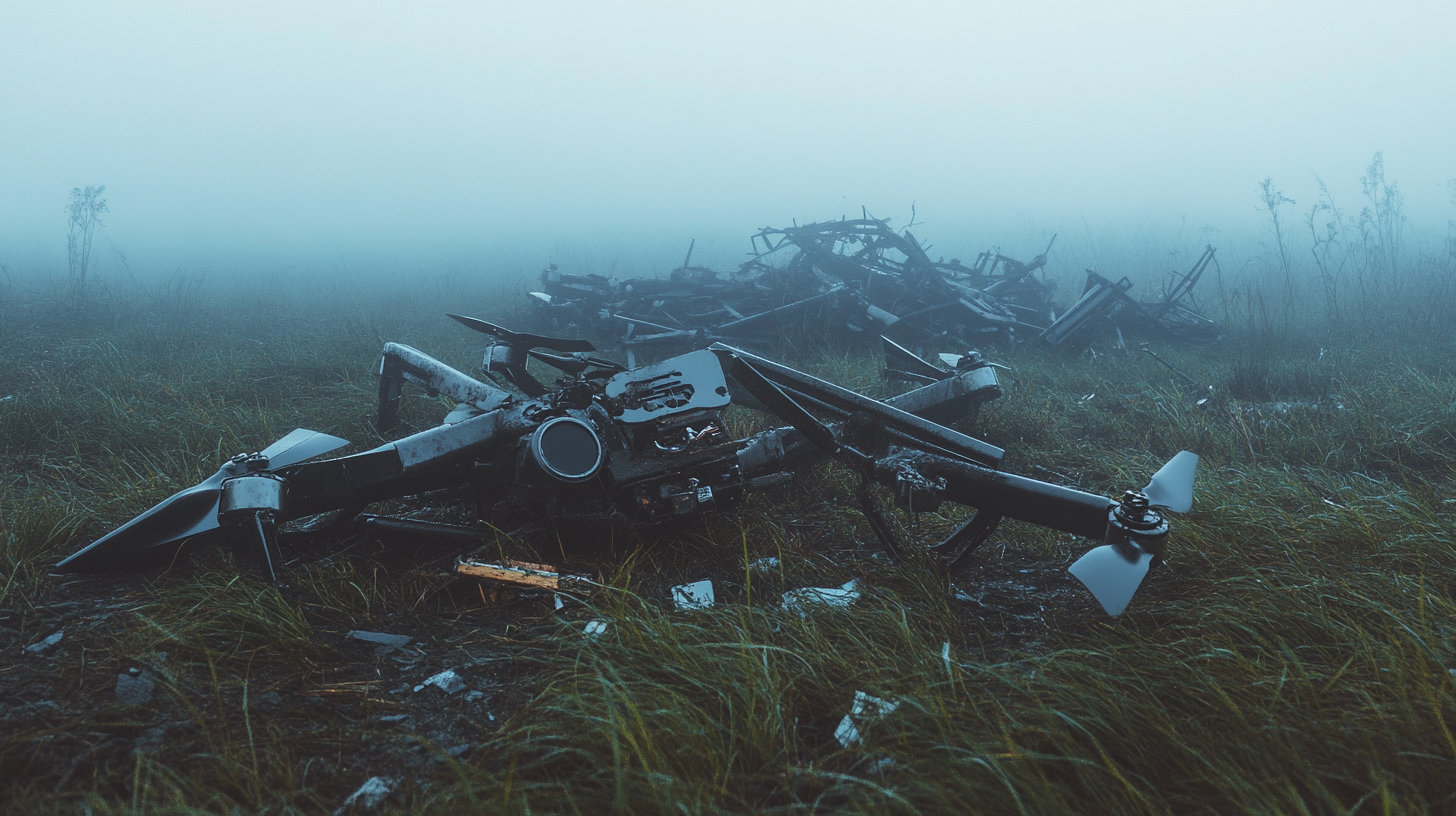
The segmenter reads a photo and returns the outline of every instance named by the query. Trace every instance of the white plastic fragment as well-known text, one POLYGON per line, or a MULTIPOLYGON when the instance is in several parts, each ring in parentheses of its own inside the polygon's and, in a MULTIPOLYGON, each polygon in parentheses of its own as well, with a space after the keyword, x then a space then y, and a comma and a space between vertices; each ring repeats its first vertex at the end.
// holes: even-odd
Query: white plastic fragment
POLYGON ((335 816, 341 816, 351 808, 362 809, 376 809, 383 805, 386 799, 395 789, 397 782, 393 778, 376 776, 370 778, 357 790, 345 800, 342 806, 334 811, 335 816))
POLYGON ((597 637, 605 633, 608 627, 608 622, 601 620, 592 620, 586 624, 583 632, 584 636, 591 638, 597 637))
POLYGON ((447 669, 432 676, 419 685, 414 687, 414 692, 418 692, 429 686, 434 686, 442 690, 448 695, 456 693, 464 689, 467 685, 453 669, 447 669))
POLYGON ((941 655, 948 675, 948 676, 952 674, 951 650, 951 645, 949 641, 944 641, 941 655))
POLYGON ((778 569, 780 562, 778 558, 770 556, 757 559, 749 564, 750 568, 758 572, 765 572, 778 569))
POLYGON ((351 630, 345 635, 348 638, 376 644, 376 654, 382 656, 408 644, 412 640, 412 636, 357 630, 351 630))
POLYGON ((797 611, 805 618, 816 604, 834 608, 847 608, 859 599, 858 579, 852 579, 838 588, 813 587, 796 589, 783 593, 782 604, 786 610, 797 611))
POLYGON ((861 741, 861 729, 893 712, 898 706, 898 702, 888 701, 868 694, 862 691, 856 691, 855 697, 850 713, 843 718, 836 729, 835 736, 842 746, 846 748, 861 741))
POLYGON ((688 584, 672 587, 672 595, 675 606, 680 610, 706 609, 714 606, 714 592, 712 583, 709 579, 688 584))
POLYGON ((845 715, 836 729, 835 733, 835 737, 843 747, 848 747, 861 741, 861 736, 850 715, 845 715))
POLYGON ((26 647, 26 651, 30 652, 34 654, 39 654, 61 642, 63 635, 63 629, 55 632, 43 640, 26 647))
POLYGON ((897 760, 893 757, 886 756, 878 759, 871 763, 867 769, 868 773, 875 775, 881 775, 897 764, 897 760))

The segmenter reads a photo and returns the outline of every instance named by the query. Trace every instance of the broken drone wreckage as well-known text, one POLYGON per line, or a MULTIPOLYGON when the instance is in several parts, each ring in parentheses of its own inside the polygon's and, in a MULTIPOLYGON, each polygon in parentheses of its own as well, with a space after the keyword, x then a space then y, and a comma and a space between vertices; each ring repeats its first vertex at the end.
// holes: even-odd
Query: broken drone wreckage
POLYGON ((867 215, 863 218, 764 229, 752 236, 753 257, 732 274, 692 265, 692 244, 682 265, 666 279, 642 278, 618 279, 592 274, 565 273, 552 264, 541 274, 541 290, 528 293, 545 331, 584 331, 618 344, 628 352, 705 346, 712 342, 743 343, 772 335, 781 328, 811 324, 864 336, 885 335, 909 345, 948 343, 964 347, 1013 346, 1026 340, 1080 351, 1101 337, 1112 337, 1120 347, 1126 334, 1182 340, 1205 340, 1219 338, 1222 329, 1198 313, 1191 294, 1206 268, 1215 261, 1215 249, 1208 246, 1187 274, 1172 273, 1173 282, 1156 301, 1138 301, 1128 294, 1133 284, 1126 276, 1115 282, 1089 269, 1082 296, 1060 316, 1052 308, 1053 284, 1035 274, 1045 268, 1055 236, 1042 253, 1025 263, 992 250, 981 253, 969 267, 957 259, 933 261, 913 234, 867 215))
MULTIPOLYGON (((632 370, 598 355, 590 342, 516 333, 472 317, 450 317, 493 338, 479 380, 406 345, 386 343, 379 370, 378 425, 383 432, 396 426, 402 387, 408 381, 459 403, 440 425, 360 453, 318 460, 347 441, 299 428, 260 452, 236 455, 202 483, 181 491, 61 562, 61 571, 93 573, 166 566, 205 541, 229 541, 277 582, 281 545, 359 522, 465 545, 485 543, 480 529, 364 514, 373 502, 468 485, 480 496, 512 496, 527 508, 562 523, 641 523, 680 519, 735 506, 750 492, 787 483, 795 466, 827 453, 862 477, 856 499, 882 544, 896 556, 901 551, 892 530, 875 506, 873 484, 890 487, 899 508, 932 512, 945 500, 975 508, 973 516, 932 549, 956 568, 1006 517, 1060 530, 1100 542, 1070 568, 1110 614, 1119 614, 1161 554, 1168 528, 1162 512, 1190 510, 1197 455, 1180 452, 1143 488, 1116 500, 999 471, 1003 450, 944 426, 1000 392, 995 369, 977 354, 942 355, 954 368, 940 369, 886 340, 888 373, 927 384, 882 402, 785 366, 720 343, 632 370), (738 439, 727 430, 723 413, 732 404, 767 412, 788 424, 738 439), (542 384, 525 367, 529 357, 565 373, 553 388, 542 384)), ((534 574, 537 570, 502 568, 495 576, 534 574)), ((462 561, 459 574, 492 575, 462 561)), ((550 574, 540 570, 535 585, 550 585, 550 574)))

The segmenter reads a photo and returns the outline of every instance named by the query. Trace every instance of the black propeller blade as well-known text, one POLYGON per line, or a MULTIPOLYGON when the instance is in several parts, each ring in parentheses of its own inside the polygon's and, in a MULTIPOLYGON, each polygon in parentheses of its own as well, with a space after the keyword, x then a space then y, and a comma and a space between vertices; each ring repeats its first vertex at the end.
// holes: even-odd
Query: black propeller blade
POLYGON ((529 356, 541 362, 573 376, 577 375, 593 366, 615 373, 627 370, 625 366, 607 359, 588 355, 584 353, 578 353, 565 356, 536 351, 528 351, 529 356))
POLYGON ((886 364, 889 369, 906 373, 931 382, 935 382, 953 376, 954 372, 950 372, 937 368, 902 346, 882 335, 886 364))
POLYGON ((524 349, 543 348, 563 353, 586 352, 596 352, 596 347, 588 341, 546 337, 534 334, 513 332, 504 328, 477 318, 447 313, 447 316, 472 329, 496 338, 502 342, 524 349))
POLYGON ((177 557, 183 544, 192 538, 215 531, 221 526, 218 516, 223 482, 259 469, 285 467, 328 452, 347 444, 347 440, 307 429, 297 429, 252 457, 235 457, 204 481, 175 494, 58 564, 56 568, 63 572, 91 573, 118 570, 134 570, 167 565, 177 557))

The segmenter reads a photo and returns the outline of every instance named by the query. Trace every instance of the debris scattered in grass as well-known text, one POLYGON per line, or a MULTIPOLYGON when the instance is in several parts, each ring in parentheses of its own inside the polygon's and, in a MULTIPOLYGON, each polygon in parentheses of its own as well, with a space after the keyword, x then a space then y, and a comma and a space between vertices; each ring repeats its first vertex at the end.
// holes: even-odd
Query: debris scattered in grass
POLYGON ((414 687, 414 692, 418 693, 427 687, 434 686, 448 695, 452 695, 466 688, 466 684, 454 669, 448 669, 431 676, 422 683, 414 687))
POLYGON ((806 617, 811 613, 816 605, 827 608, 847 608, 859 599, 858 579, 852 579, 838 588, 808 587, 788 591, 782 595, 782 604, 784 609, 797 612, 806 617))
POLYGON ((856 691, 850 712, 843 717, 835 731, 835 738, 846 748, 862 741, 862 729, 890 714, 898 707, 899 703, 888 701, 861 691, 856 691))
POLYGON ((358 630, 350 630, 345 637, 371 643, 378 644, 375 650, 375 655, 384 656, 399 648, 406 646, 414 639, 410 635, 400 635, 358 630))
MULTIPOLYGON (((1448 342, 1360 341, 1359 366, 1343 351, 1268 359, 1251 376, 1244 346, 1168 351, 1170 360, 1219 387, 1201 411, 1139 355, 1103 354, 1095 364, 1017 350, 1014 389, 983 413, 975 432, 1008 449, 1007 471, 1045 473, 1108 494, 1137 483, 1176 449, 1198 450, 1207 464, 1194 513, 1181 520, 1133 609, 1113 623, 1065 570, 1086 544, 1009 521, 952 576, 929 572, 918 562, 876 565, 858 543, 873 539, 851 507, 854 478, 831 466, 798 474, 796 489, 686 529, 638 527, 599 537, 503 533, 481 558, 548 561, 604 584, 587 609, 484 595, 452 574, 455 556, 349 538, 290 562, 291 590, 266 586, 219 548, 155 576, 55 579, 48 568, 75 548, 211 472, 232 452, 262 449, 283 430, 306 424, 355 440, 370 440, 378 337, 411 339, 471 370, 481 359, 476 339, 435 330, 449 302, 313 308, 303 300, 280 312, 139 305, 107 320, 104 340, 0 329, 0 393, 15 393, 0 415, 0 645, 11 649, 0 707, 0 811, 13 812, 329 813, 376 774, 395 781, 378 805, 425 812, 952 812, 971 801, 989 812, 1099 812, 1452 812, 1449 732, 1456 727, 1456 498, 1456 369, 1448 342), (855 688, 900 705, 886 721, 850 721, 861 740, 848 750, 834 737, 855 688), (672 583, 713 580, 716 605, 684 615, 668 602, 672 583), (398 646, 383 660, 359 660, 377 645, 339 632, 410 632, 430 653, 398 646), (142 666, 155 682, 152 701, 119 710, 118 674, 142 666), (419 681, 451 665, 463 689, 431 692, 419 681), (786 614, 838 608, 825 597, 858 591, 848 614, 786 614), (269 346, 233 341, 267 329, 269 346), (1280 401, 1315 401, 1315 406, 1274 410, 1280 401), (468 743, 459 763, 440 759, 468 743)), ((868 393, 881 386, 876 358, 795 349, 787 360, 868 393)), ((443 518, 484 498, 439 494, 408 500, 406 509, 443 518)), ((953 510, 918 515, 915 541, 937 540, 966 519, 953 510)), ((433 427, 440 405, 422 396, 402 409, 403 421, 433 427)))
POLYGON ((687 610, 706 609, 714 606, 714 591, 712 582, 708 579, 692 583, 673 587, 672 592, 673 602, 678 610, 687 610))
POLYGON ((134 667, 118 675, 114 690, 117 702, 124 707, 130 707, 150 702, 153 696, 156 683, 151 673, 139 668, 134 667))
POLYGON ((38 642, 32 644, 26 647, 26 651, 35 654, 40 654, 60 643, 63 637, 63 630, 58 630, 46 638, 38 642))
POLYGON ((370 778, 345 800, 341 807, 334 811, 335 816, 342 816, 351 812, 371 811, 376 810, 384 805, 389 796, 394 792, 398 783, 394 778, 377 776, 370 778))

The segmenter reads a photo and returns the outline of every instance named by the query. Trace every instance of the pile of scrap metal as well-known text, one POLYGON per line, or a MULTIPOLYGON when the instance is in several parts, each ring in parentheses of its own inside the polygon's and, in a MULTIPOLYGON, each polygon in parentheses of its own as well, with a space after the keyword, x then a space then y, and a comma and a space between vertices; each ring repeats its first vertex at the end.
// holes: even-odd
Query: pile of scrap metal
POLYGON ((1026 264, 996 252, 983 252, 971 267, 957 260, 933 262, 910 232, 896 232, 886 220, 865 218, 762 230, 753 236, 753 258, 731 273, 690 265, 691 255, 666 279, 617 279, 599 275, 562 273, 552 264, 542 274, 542 290, 529 293, 545 326, 554 331, 577 331, 600 336, 616 335, 627 350, 779 336, 785 329, 884 334, 919 343, 941 335, 950 347, 982 346, 1002 338, 1013 344, 1017 328, 1036 336, 1050 320, 1052 285, 1032 274, 1046 266, 1045 252, 1026 264))
POLYGON ((1051 345, 1067 345, 1083 350, 1093 341, 1110 333, 1116 337, 1116 347, 1125 347, 1124 334, 1188 340, 1214 340, 1223 336, 1222 327, 1200 314, 1192 297, 1192 291, 1208 266, 1215 263, 1215 248, 1207 246, 1188 274, 1172 273, 1174 282, 1164 290, 1162 299, 1155 301, 1137 301, 1127 293, 1133 284, 1126 276, 1116 282, 1086 269, 1087 279, 1083 294, 1076 304, 1050 324, 1040 335, 1041 340, 1051 345))
POLYGON ((671 348, 723 340, 745 343, 807 330, 830 336, 841 333, 888 336, 919 347, 981 348, 1038 339, 1054 346, 1149 329, 1177 336, 1217 336, 1218 330, 1191 306, 1191 290, 1212 257, 1212 250, 1157 303, 1138 303, 1128 296, 1129 280, 1114 283, 1090 271, 1087 288, 1078 304, 1059 318, 1051 307, 1055 284, 1034 273, 1045 268, 1051 244, 1028 263, 988 250, 969 266, 956 259, 931 260, 926 248, 907 230, 895 231, 885 219, 866 218, 764 229, 752 236, 753 258, 729 274, 691 265, 692 246, 683 264, 666 279, 637 278, 621 280, 600 275, 563 273, 553 264, 542 273, 542 290, 529 293, 544 326, 555 332, 580 332, 602 337, 615 336, 626 351, 671 348))
POLYGON ((1050 247, 1026 264, 996 252, 981 252, 973 266, 963 265, 959 259, 932 261, 926 250, 907 229, 896 233, 885 220, 867 218, 762 230, 752 238, 756 257, 744 266, 767 272, 775 269, 763 259, 788 247, 796 250, 782 271, 844 287, 870 304, 865 316, 871 327, 850 323, 851 328, 871 328, 906 340, 925 341, 941 337, 963 348, 1003 340, 1014 345, 1017 329, 1037 335, 1050 320, 1053 284, 1032 274, 1045 267, 1050 247))

